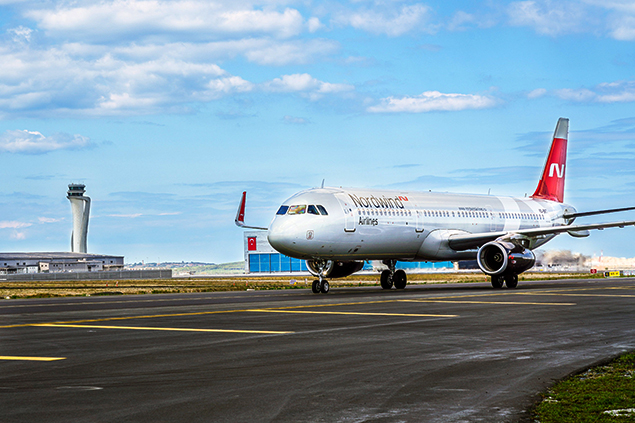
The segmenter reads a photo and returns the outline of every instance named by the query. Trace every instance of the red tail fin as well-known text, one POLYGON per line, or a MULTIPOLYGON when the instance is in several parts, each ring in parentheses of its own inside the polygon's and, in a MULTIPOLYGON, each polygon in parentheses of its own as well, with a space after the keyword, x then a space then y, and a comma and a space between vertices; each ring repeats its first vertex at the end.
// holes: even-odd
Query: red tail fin
POLYGON ((563 203, 564 194, 566 157, 567 149, 569 120, 565 118, 560 118, 556 127, 551 147, 543 172, 542 177, 532 198, 544 199, 563 203))

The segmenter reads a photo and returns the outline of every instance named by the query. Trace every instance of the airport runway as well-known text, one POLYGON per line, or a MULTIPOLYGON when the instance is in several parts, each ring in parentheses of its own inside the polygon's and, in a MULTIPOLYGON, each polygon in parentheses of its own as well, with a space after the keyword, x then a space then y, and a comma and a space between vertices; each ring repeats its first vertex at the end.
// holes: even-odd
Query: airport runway
POLYGON ((459 422, 513 422, 528 418, 525 411, 554 380, 635 347, 635 279, 611 279, 542 282, 521 282, 517 290, 495 290, 484 284, 409 286, 406 290, 385 292, 377 287, 332 289, 328 295, 316 295, 307 290, 262 291, 194 294, 66 298, 0 301, 0 422, 459 422))

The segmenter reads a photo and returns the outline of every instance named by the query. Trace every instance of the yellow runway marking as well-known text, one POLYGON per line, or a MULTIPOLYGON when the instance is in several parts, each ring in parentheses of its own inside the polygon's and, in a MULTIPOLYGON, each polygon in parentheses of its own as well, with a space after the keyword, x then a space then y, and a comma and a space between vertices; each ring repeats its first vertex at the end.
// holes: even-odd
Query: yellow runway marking
POLYGON ((84 328, 103 329, 116 329, 139 330, 170 331, 199 332, 233 333, 267 334, 284 334, 295 333, 288 331, 273 331, 251 330, 240 330, 218 329, 206 329, 184 328, 172 328, 150 327, 140 327, 118 326, 92 325, 66 324, 61 324, 52 323, 48 324, 34 324, 31 326, 46 327, 84 328))
POLYGON ((538 305, 561 306, 574 306, 578 304, 574 303, 556 303, 534 302, 522 302, 500 301, 477 301, 455 300, 444 300, 441 299, 437 300, 401 300, 407 302, 442 303, 463 304, 484 304, 517 305, 538 305))
POLYGON ((38 357, 16 356, 0 356, 0 360, 8 360, 29 361, 47 361, 45 362, 52 361, 63 360, 67 358, 63 357, 38 357))
MULTIPOLYGON (((246 310, 227 310, 223 311, 197 312, 153 315, 128 316, 124 317, 116 317, 93 319, 88 319, 72 321, 51 322, 51 324, 70 324, 89 323, 109 321, 129 320, 140 319, 148 319, 168 317, 180 317, 202 315, 218 314, 239 312, 243 312, 246 310)), ((18 324, 12 325, 0 326, 0 328, 11 328, 20 327, 37 326, 40 324, 18 324)))
MULTIPOLYGON (((251 312, 255 309, 240 309, 236 310, 225 310, 201 312, 181 313, 150 315, 143 315, 119 317, 113 317, 94 319, 87 319, 71 321, 64 321, 45 323, 48 324, 62 325, 65 324, 75 324, 92 323, 110 321, 163 318, 170 317, 182 317, 233 313, 240 313, 251 312)), ((399 300, 394 299, 392 300, 368 301, 367 302, 349 303, 319 304, 310 304, 299 306, 295 306, 265 309, 261 310, 282 310, 303 308, 326 307, 330 307, 356 305, 362 305, 383 303, 398 302, 399 300)), ((41 326, 46 324, 32 324, 20 324, 0 326, 0 328, 10 328, 36 326, 41 326)))
POLYGON ((530 295, 543 296, 547 295, 558 296, 596 297, 606 297, 627 298, 635 298, 635 294, 593 294, 571 293, 542 293, 538 292, 534 293, 528 292, 519 292, 515 295, 530 295))
POLYGON ((253 312, 278 313, 287 313, 310 314, 320 314, 343 315, 351 315, 374 316, 386 316, 409 317, 458 317, 458 315, 423 314, 412 314, 390 313, 361 312, 343 312, 321 311, 297 310, 293 310, 285 309, 287 310, 277 309, 254 309, 246 311, 253 312))
MULTIPOLYGON (((26 327, 31 326, 75 325, 100 322, 177 317, 200 316, 218 314, 255 312, 282 313, 326 314, 343 315, 388 316, 407 317, 458 317, 458 315, 418 314, 347 312, 301 310, 301 309, 367 305, 374 304, 384 304, 408 301, 412 302, 485 304, 571 306, 577 303, 552 303, 497 301, 465 300, 458 299, 497 297, 515 295, 527 295, 582 296, 601 296, 630 298, 635 296, 631 294, 605 294, 575 293, 575 291, 583 291, 607 289, 627 289, 623 287, 586 287, 582 288, 553 289, 534 291, 522 291, 453 295, 428 299, 390 299, 369 301, 323 304, 308 304, 304 305, 261 309, 245 309, 163 314, 114 317, 54 322, 39 324, 21 324, 0 326, 2 328, 26 327)), ((272 333, 264 331, 243 331, 247 333, 272 333)), ((163 330, 155 328, 148 328, 145 330, 163 330)), ((224 331, 222 330, 197 330, 202 331, 224 331)), ((114 328, 127 328, 125 327, 111 326, 114 328)), ((81 327, 90 327, 86 324, 81 327)))

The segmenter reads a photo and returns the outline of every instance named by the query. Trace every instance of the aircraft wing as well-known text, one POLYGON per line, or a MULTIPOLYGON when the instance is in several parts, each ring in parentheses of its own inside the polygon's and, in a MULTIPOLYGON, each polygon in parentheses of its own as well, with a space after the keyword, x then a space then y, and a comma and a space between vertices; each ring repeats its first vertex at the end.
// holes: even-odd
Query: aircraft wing
POLYGON ((568 232, 573 236, 586 236, 585 231, 592 230, 601 230, 605 228, 618 227, 622 228, 626 226, 635 226, 635 221, 623 221, 617 222, 595 224, 575 225, 566 225, 542 228, 538 228, 524 229, 515 231, 482 233, 472 234, 468 233, 451 235, 448 240, 449 247, 458 251, 473 249, 478 248, 486 243, 500 238, 512 240, 515 236, 526 237, 534 237, 548 235, 553 235, 568 232))

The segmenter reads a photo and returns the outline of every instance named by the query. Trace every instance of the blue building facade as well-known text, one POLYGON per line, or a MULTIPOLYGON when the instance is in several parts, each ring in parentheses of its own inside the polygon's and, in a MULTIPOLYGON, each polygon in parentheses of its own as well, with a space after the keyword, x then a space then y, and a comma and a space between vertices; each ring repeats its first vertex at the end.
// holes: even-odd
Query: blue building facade
MULTIPOLYGON (((308 272, 307 266, 304 260, 289 257, 279 253, 272 248, 269 244, 266 237, 266 231, 244 231, 245 273, 287 273, 308 272)), ((407 270, 450 270, 454 269, 454 262, 397 262, 396 268, 407 270)), ((363 270, 373 271, 373 266, 371 262, 365 262, 363 270)))

